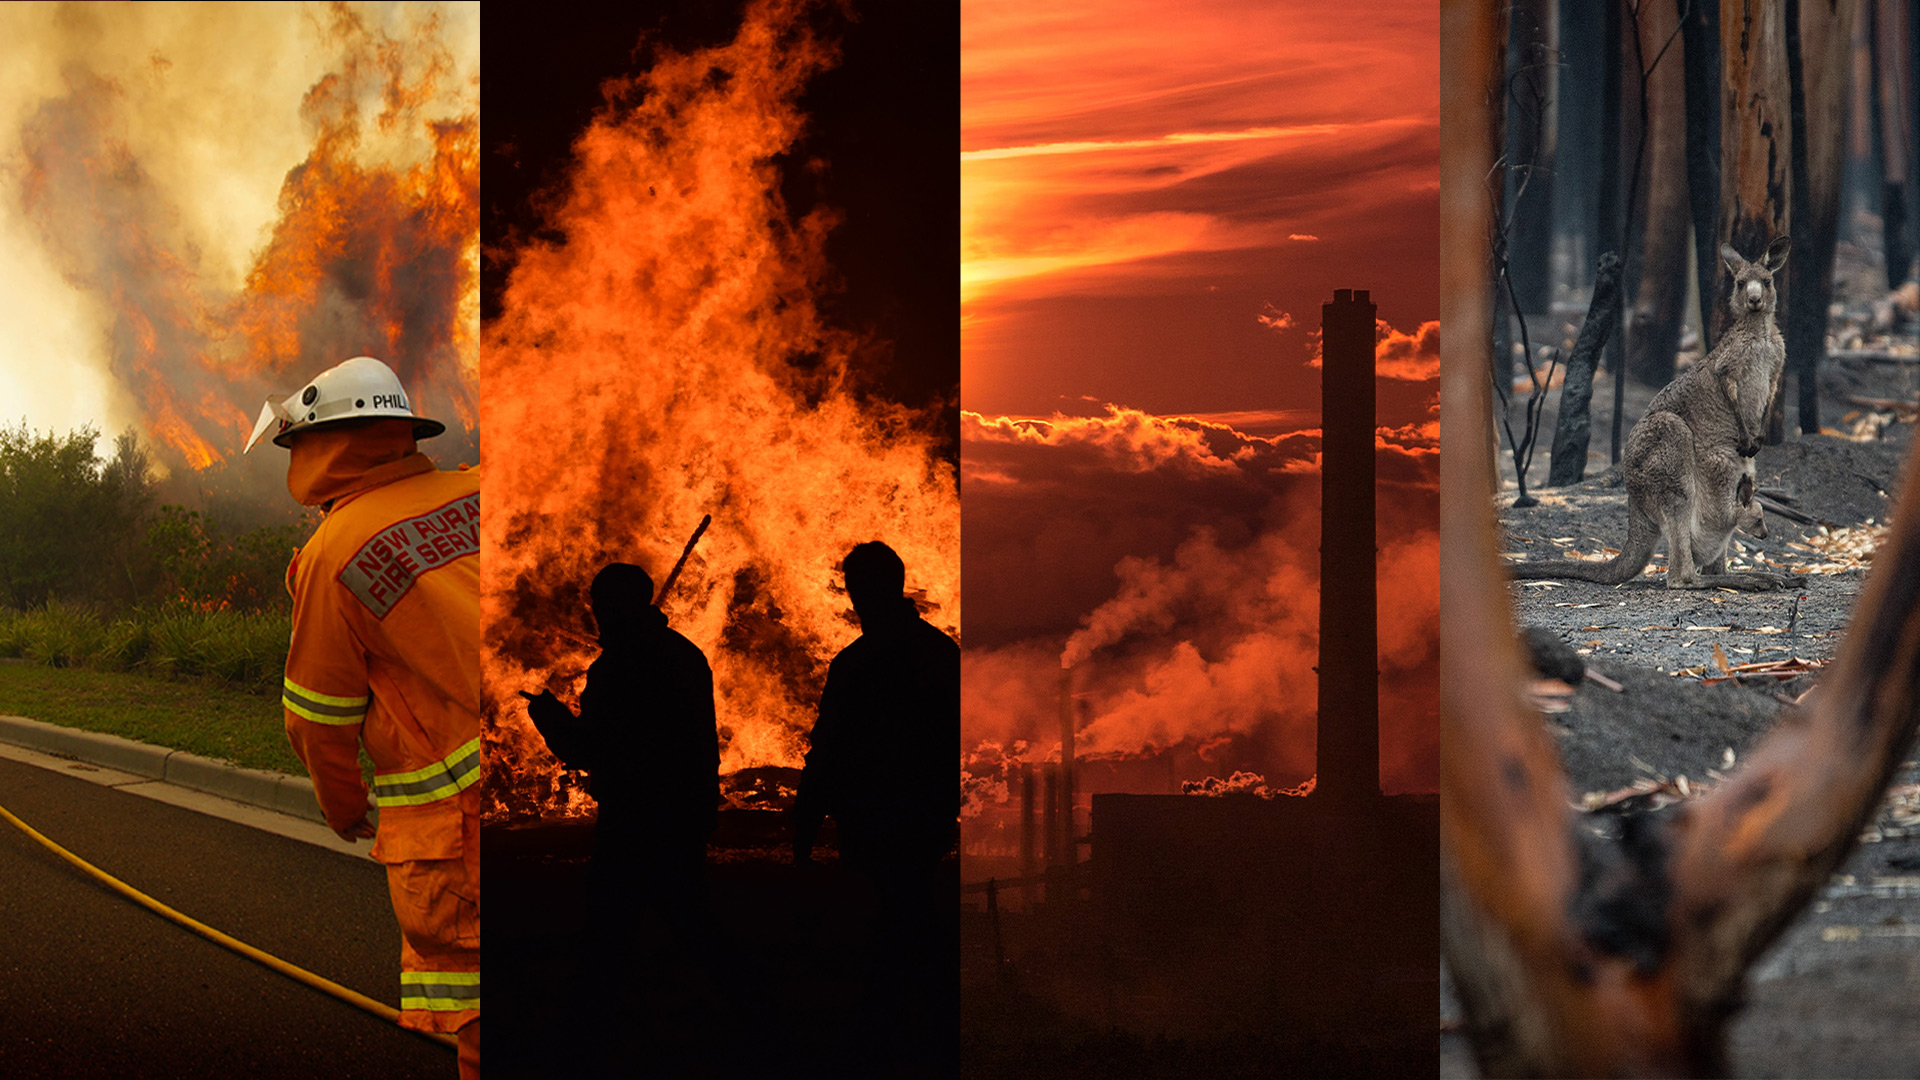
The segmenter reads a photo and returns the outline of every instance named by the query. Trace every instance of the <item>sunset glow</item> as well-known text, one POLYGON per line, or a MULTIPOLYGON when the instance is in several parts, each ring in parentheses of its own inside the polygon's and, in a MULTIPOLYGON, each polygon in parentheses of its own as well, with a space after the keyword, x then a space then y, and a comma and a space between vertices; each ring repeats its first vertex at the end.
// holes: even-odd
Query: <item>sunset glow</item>
POLYGON ((1016 767, 1059 758, 1059 670, 1070 667, 1083 792, 1104 784, 1148 794, 1178 792, 1177 782, 1250 769, 1279 789, 1307 782, 1315 767, 1321 471, 1321 308, 1339 288, 1368 288, 1377 307, 1376 350, 1381 784, 1387 792, 1432 791, 1438 772, 1431 704, 1437 622, 1437 382, 1438 10, 1423 1, 1352 10, 1227 0, 1198 7, 1159 0, 1051 5, 969 0, 962 10, 961 269, 963 549, 969 616, 962 699, 970 858, 1007 858, 1016 767))
POLYGON ((1436 314, 1437 294, 1430 269, 1437 187, 1437 10, 1429 4, 1388 5, 1358 22, 1350 11, 1305 4, 1277 14, 1270 3, 1217 3, 1203 11, 1161 0, 1036 6, 999 0, 969 1, 962 17, 962 325, 966 405, 982 411, 1044 416, 1080 394, 1165 412, 1309 405, 1316 387, 1279 378, 1274 354, 1308 357, 1307 326, 1278 341, 1259 319, 1268 304, 1283 312, 1311 311, 1332 279, 1369 282, 1389 324, 1410 331, 1436 314), (1173 379, 1165 369, 1181 361, 1189 366, 1173 379))

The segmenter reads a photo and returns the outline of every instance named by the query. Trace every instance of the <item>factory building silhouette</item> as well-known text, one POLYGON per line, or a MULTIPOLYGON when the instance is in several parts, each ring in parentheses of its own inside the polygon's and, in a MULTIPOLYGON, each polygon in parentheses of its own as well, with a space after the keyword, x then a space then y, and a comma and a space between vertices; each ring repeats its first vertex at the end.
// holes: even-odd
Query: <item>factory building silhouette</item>
POLYGON ((1316 779, 1310 794, 1274 797, 1093 793, 1075 818, 1075 763, 1073 671, 1061 672, 1060 760, 1026 772, 1021 793, 1021 895, 1048 930, 1061 981, 1085 984, 1084 998, 1101 1002, 1096 1019, 1112 1028, 1182 1038, 1231 1033, 1308 1041, 1353 1057, 1323 1065, 1381 1064, 1378 1075, 1429 1074, 1437 1055, 1438 795, 1382 795, 1380 787, 1376 530, 1375 306, 1367 290, 1338 289, 1322 310, 1322 533, 1316 779), (1158 985, 1165 993, 1128 995, 1115 987, 1158 985))

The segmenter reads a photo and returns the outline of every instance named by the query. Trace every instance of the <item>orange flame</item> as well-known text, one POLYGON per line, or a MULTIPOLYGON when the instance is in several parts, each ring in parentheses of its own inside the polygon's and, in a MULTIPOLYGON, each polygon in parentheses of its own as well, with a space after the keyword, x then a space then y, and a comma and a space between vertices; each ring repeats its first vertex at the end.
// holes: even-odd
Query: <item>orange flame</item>
POLYGON ((664 605, 673 625, 704 650, 714 670, 724 771, 801 764, 828 660, 858 634, 836 567, 855 543, 883 539, 906 561, 909 585, 936 626, 959 630, 958 503, 955 477, 922 415, 856 395, 848 367, 860 336, 825 324, 814 301, 831 275, 822 247, 834 219, 821 209, 794 220, 781 198, 775 158, 792 144, 804 123, 795 101, 807 79, 835 62, 835 48, 808 29, 799 0, 757 0, 731 44, 684 54, 662 50, 649 71, 605 85, 608 104, 576 143, 573 171, 548 220, 564 241, 537 241, 518 251, 498 319, 486 329, 484 424, 490 446, 483 521, 491 815, 583 813, 588 806, 534 733, 514 692, 547 684, 568 697, 595 650, 586 642, 585 587, 607 561, 635 561, 662 579, 703 513, 715 519, 664 605))
POLYGON ((436 19, 427 19, 406 42, 369 28, 354 8, 329 7, 327 32, 343 52, 338 68, 307 91, 301 116, 316 132, 308 157, 287 173, 279 197, 280 216, 238 295, 219 297, 200 278, 194 244, 176 235, 178 208, 129 148, 123 133, 122 86, 85 70, 68 73, 68 94, 41 102, 22 126, 23 205, 65 278, 102 298, 111 318, 110 369, 140 411, 144 429, 170 462, 202 470, 238 455, 264 394, 290 391, 324 368, 357 353, 376 355, 396 366, 421 412, 471 430, 476 417, 478 265, 478 111, 451 119, 429 114, 451 66, 436 19), (422 161, 363 163, 363 140, 375 130, 384 136, 416 131, 432 148, 422 161), (358 101, 377 91, 378 115, 364 117, 358 101))

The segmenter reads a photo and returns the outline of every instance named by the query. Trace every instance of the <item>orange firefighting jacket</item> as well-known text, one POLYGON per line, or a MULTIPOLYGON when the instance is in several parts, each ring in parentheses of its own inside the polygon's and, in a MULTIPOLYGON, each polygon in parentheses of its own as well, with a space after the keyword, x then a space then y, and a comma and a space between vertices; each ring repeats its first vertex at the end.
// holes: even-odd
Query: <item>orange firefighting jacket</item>
POLYGON ((393 903, 402 929, 402 1024, 445 1033, 479 1017, 479 780, 481 775, 478 517, 479 472, 441 472, 417 452, 371 469, 331 504, 322 523, 288 568, 288 585, 294 597, 292 637, 284 684, 285 723, 292 745, 313 776, 317 798, 331 827, 346 828, 368 812, 368 795, 357 756, 362 742, 374 766, 373 800, 379 807, 379 827, 371 855, 387 866, 393 903))

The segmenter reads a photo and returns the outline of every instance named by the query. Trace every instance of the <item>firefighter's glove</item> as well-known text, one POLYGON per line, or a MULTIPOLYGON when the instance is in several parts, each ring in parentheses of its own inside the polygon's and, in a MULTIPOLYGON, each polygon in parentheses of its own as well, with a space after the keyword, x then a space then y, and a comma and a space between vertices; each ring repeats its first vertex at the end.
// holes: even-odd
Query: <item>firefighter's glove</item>
POLYGON ((336 834, 348 842, 355 842, 362 839, 372 839, 376 833, 375 827, 364 814, 345 827, 335 829, 336 834))

